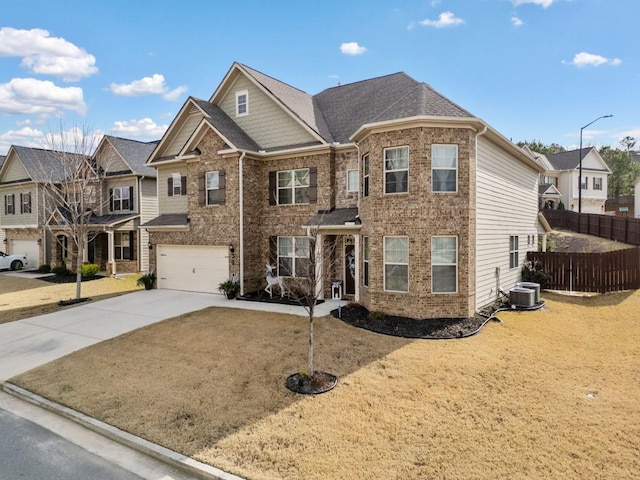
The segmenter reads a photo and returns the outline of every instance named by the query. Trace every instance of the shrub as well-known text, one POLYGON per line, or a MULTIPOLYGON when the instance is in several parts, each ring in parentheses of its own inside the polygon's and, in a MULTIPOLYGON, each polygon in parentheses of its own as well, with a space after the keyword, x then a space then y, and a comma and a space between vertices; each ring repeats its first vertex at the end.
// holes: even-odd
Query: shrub
POLYGON ((344 307, 345 309, 350 310, 354 310, 362 307, 361 306, 359 303, 353 301, 349 301, 344 307))
POLYGON ((379 311, 372 311, 368 313, 368 317, 370 320, 377 321, 381 321, 385 319, 387 315, 383 312, 379 311))
POLYGON ((156 279, 156 275, 153 272, 149 272, 151 273, 143 274, 137 281, 137 285, 139 286, 143 286, 147 290, 151 290, 153 287, 156 279))
POLYGON ((51 272, 57 275, 64 276, 62 275, 67 275, 71 273, 66 267, 65 265, 57 265, 51 268, 51 272))
POLYGON ((42 273, 50 273, 52 269, 50 265, 46 264, 42 264, 38 269, 39 272, 42 273))
POLYGON ((522 268, 522 281, 527 282, 531 282, 540 284, 540 288, 543 289, 550 283, 551 279, 551 275, 545 272, 542 267, 541 263, 536 261, 533 262, 529 261, 530 262, 525 262, 522 268))
POLYGON ((82 277, 92 277, 96 275, 99 270, 99 266, 96 264, 92 264, 86 263, 88 264, 83 264, 82 267, 81 273, 82 277))
POLYGON ((565 206, 563 202, 560 199, 557 209, 560 210, 565 210, 565 206))

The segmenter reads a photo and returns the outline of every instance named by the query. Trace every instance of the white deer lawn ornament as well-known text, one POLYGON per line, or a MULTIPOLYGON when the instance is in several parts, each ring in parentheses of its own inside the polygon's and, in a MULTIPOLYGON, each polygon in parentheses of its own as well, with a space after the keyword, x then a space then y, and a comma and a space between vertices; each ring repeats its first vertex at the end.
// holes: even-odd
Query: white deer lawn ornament
POLYGON ((277 284, 280 290, 282 299, 284 295, 284 289, 283 278, 279 276, 274 276, 273 271, 273 267, 267 263, 266 268, 266 278, 268 285, 264 290, 270 295, 270 298, 273 298, 272 291, 272 286, 277 284))

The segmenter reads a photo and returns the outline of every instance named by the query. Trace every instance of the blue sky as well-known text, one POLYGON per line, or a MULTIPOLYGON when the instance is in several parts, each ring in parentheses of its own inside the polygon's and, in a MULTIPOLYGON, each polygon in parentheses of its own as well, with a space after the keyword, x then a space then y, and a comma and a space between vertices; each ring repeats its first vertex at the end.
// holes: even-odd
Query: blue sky
POLYGON ((312 94, 333 86, 402 71, 431 86, 514 141, 537 139, 576 148, 581 127, 602 115, 613 114, 613 118, 602 119, 584 131, 584 145, 617 145, 620 138, 630 134, 640 140, 640 44, 637 31, 639 0, 325 0, 227 1, 209 0, 151 1, 141 0, 0 0, 0 154, 5 154, 11 144, 43 147, 45 134, 60 131, 60 118, 65 129, 77 124, 102 133, 143 140, 158 140, 188 96, 208 99, 235 60, 312 94))

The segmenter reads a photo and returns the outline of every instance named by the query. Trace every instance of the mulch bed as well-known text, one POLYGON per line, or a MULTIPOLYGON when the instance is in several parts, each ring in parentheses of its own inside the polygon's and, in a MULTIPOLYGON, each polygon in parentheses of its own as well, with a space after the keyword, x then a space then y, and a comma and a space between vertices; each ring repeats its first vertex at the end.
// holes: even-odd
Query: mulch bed
POLYGON ((479 332, 484 325, 488 322, 489 318, 479 315, 468 318, 437 318, 420 320, 411 318, 381 314, 376 311, 373 315, 363 306, 349 304, 339 310, 335 309, 330 314, 350 325, 383 334, 408 338, 435 339, 452 339, 468 337, 479 332))
MULTIPOLYGON (((70 275, 50 275, 36 278, 39 280, 45 281, 51 283, 61 284, 66 283, 76 283, 77 279, 76 274, 72 274, 70 275)), ((105 278, 104 275, 97 275, 89 277, 82 277, 82 282, 85 282, 105 278)))
POLYGON ((285 384, 288 389, 296 393, 307 394, 311 394, 313 395, 328 392, 336 386, 338 380, 336 376, 332 374, 320 371, 315 371, 311 376, 300 373, 293 374, 288 377, 285 384))
MULTIPOLYGON (((269 303, 273 303, 296 306, 307 306, 307 299, 303 297, 293 297, 287 294, 281 298, 279 292, 274 294, 272 299, 268 293, 261 290, 252 292, 236 297, 237 300, 250 301, 269 303)), ((325 301, 319 298, 315 304, 320 304, 325 301)))

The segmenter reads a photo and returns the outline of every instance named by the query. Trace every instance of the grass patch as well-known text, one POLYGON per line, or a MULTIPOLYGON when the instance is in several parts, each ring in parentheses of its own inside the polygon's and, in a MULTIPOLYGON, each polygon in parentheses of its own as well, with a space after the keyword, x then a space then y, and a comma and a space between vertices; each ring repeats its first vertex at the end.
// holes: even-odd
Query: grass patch
POLYGON ((462 340, 436 342, 388 337, 351 327, 329 316, 316 321, 316 368, 340 376, 336 389, 313 398, 297 396, 285 388, 285 377, 306 367, 306 319, 299 317, 229 309, 207 309, 153 325, 78 352, 13 379, 14 383, 150 440, 250 479, 340 479, 435 478, 460 479, 599 478, 633 479, 640 470, 638 401, 640 390, 639 293, 626 293, 575 299, 545 294, 547 305, 542 311, 520 313, 506 312, 499 315, 505 324, 488 323, 480 335, 462 340))

